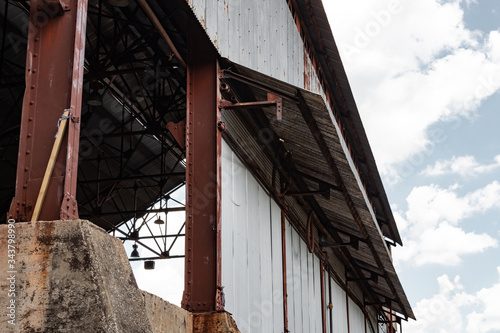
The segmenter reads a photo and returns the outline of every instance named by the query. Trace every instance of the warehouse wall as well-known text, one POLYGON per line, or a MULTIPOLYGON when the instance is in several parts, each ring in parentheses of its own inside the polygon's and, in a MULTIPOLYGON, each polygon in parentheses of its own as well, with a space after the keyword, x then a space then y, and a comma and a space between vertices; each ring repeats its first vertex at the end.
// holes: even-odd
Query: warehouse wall
POLYGON ((222 151, 222 283, 224 290, 227 311, 231 313, 242 332, 280 332, 283 326, 283 293, 282 270, 281 229, 281 214, 279 209, 227 145, 223 141, 222 151))
MULTIPOLYGON (((283 294, 281 212, 279 207, 253 176, 227 144, 223 140, 221 161, 222 167, 222 250, 222 283, 224 290, 226 311, 232 314, 241 332, 283 332, 284 325, 283 294)), ((290 332, 322 332, 321 268, 319 258, 308 251, 307 246, 288 220, 285 224, 288 322, 290 332)), ((325 291, 324 302, 327 332, 330 332, 330 311, 332 312, 333 332, 348 333, 348 319, 351 333, 365 333, 365 316, 361 309, 350 299, 346 298, 346 292, 326 273, 324 285, 325 291), (332 302, 332 310, 327 309, 330 298, 332 302)))
POLYGON ((329 290, 332 308, 327 311, 327 317, 326 315, 328 331, 327 332, 331 333, 335 332, 342 333, 347 333, 348 329, 347 317, 347 313, 346 292, 336 283, 334 279, 331 279, 329 286, 332 290, 329 290), (331 320, 332 324, 329 324, 331 320), (331 327, 334 330, 330 330, 331 327))
POLYGON ((211 0, 188 0, 190 6, 220 54, 222 56, 240 64, 291 84, 320 94, 320 85, 310 61, 305 51, 303 43, 287 4, 286 0, 276 1, 259 0, 247 1, 211 0))

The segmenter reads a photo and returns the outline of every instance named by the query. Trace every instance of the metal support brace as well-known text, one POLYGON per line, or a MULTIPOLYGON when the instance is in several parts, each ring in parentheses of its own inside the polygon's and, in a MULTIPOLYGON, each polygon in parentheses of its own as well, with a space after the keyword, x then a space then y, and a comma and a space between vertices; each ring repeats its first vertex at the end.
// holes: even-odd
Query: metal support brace
POLYGON ((358 250, 359 246, 359 238, 352 236, 351 236, 349 242, 339 243, 335 243, 320 241, 320 244, 319 244, 321 248, 336 248, 348 246, 352 246, 354 249, 358 250))
POLYGON ((230 109, 235 110, 256 108, 269 107, 275 107, 276 109, 277 120, 282 121, 282 98, 279 96, 268 92, 267 97, 267 101, 261 101, 238 103, 234 103, 230 101, 224 99, 220 99, 218 105, 219 109, 230 109))

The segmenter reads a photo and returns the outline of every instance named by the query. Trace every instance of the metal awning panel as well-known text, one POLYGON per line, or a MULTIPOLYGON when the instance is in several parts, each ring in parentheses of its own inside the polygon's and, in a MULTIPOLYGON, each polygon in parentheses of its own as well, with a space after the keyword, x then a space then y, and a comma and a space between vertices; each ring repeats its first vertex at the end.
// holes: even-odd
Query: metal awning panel
MULTIPOLYGON (((370 282, 372 292, 377 298, 391 300, 391 308, 407 317, 414 317, 413 313, 400 282, 395 272, 390 254, 370 203, 345 144, 339 133, 332 115, 321 96, 299 88, 233 63, 227 61, 229 70, 224 73, 229 74, 223 77, 223 81, 237 90, 243 90, 257 101, 267 100, 267 93, 271 92, 283 98, 282 120, 278 120, 275 108, 267 107, 244 110, 224 110, 223 119, 228 122, 228 126, 242 142, 246 141, 244 147, 249 152, 261 174, 272 182, 273 166, 259 150, 259 145, 248 143, 250 135, 236 134, 242 131, 246 123, 236 121, 240 114, 246 112, 262 112, 272 128, 287 149, 297 171, 333 186, 330 190, 330 199, 325 198, 320 195, 315 196, 331 227, 345 237, 349 235, 361 238, 359 250, 349 248, 350 255, 355 259, 354 265, 360 264, 359 268, 363 270, 363 266, 376 268, 382 277, 378 280, 377 284, 370 282), (340 186, 316 141, 299 107, 299 95, 304 99, 317 125, 320 134, 326 143, 329 154, 333 157, 341 179, 362 222, 362 227, 358 224, 346 202, 344 194, 336 188, 340 186)), ((286 203, 294 213, 300 215, 305 227, 307 217, 302 208, 297 205, 295 199, 286 196, 286 203)), ((306 179, 305 183, 310 191, 315 190, 318 185, 314 180, 306 179)))

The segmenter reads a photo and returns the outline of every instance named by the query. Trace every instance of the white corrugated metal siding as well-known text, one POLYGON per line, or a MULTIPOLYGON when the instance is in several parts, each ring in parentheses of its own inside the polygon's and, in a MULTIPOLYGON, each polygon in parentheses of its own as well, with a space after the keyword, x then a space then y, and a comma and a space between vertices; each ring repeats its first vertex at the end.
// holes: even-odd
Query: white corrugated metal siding
MULTIPOLYGON (((232 314, 240 330, 245 333, 260 332, 284 332, 281 216, 280 209, 227 144, 222 141, 222 281, 226 302, 225 309, 232 314)), ((287 270, 288 312, 289 332, 322 332, 321 272, 319 258, 308 251, 306 244, 287 219, 285 229, 287 270)), ((347 312, 346 293, 332 278, 329 289, 328 275, 325 275, 325 300, 327 333, 330 326, 330 315, 327 306, 331 298, 332 306, 333 332, 347 333, 347 312)), ((349 299, 349 313, 350 333, 365 333, 365 320, 363 312, 354 302, 349 299)))
POLYGON ((266 0, 240 1, 218 0, 189 0, 188 2, 221 56, 245 66, 299 87, 319 93, 320 86, 313 68, 305 52, 304 45, 286 1, 266 0))
POLYGON ((305 243, 287 221, 286 228, 287 276, 288 306, 288 314, 289 330, 292 332, 322 332, 321 293, 321 278, 320 263, 317 256, 309 252, 305 243))
MULTIPOLYGON (((241 332, 283 332, 283 285, 281 239, 281 212, 278 206, 263 189, 225 142, 222 143, 222 280, 226 303, 226 310, 232 314, 241 332)), ((288 307, 289 331, 294 332, 322 332, 321 301, 321 275, 319 258, 308 251, 305 243, 287 220, 286 229, 288 307)))
POLYGON ((226 310, 232 314, 240 330, 245 333, 258 332, 282 332, 284 320, 283 315, 283 290, 281 236, 281 213, 279 208, 272 200, 232 151, 224 141, 222 147, 222 284, 224 288, 226 310))
POLYGON ((366 333, 365 330, 365 318, 364 314, 357 304, 355 303, 350 299, 349 300, 349 317, 350 329, 350 333, 366 333))
POLYGON ((347 313, 346 292, 338 285, 334 279, 331 280, 331 292, 332 306, 333 332, 338 333, 348 333, 347 318, 347 313))

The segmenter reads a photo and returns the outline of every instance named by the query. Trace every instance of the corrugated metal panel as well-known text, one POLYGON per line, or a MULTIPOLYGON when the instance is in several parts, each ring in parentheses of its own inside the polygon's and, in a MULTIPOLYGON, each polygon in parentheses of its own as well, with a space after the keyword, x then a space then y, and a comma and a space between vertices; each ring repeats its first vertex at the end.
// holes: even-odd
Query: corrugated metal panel
POLYGON ((281 221, 279 208, 242 164, 226 143, 222 144, 222 168, 223 172, 222 185, 222 284, 224 288, 226 304, 226 310, 232 314, 242 332, 281 332, 283 327, 282 258, 280 239, 281 239, 281 221))
POLYGON ((350 329, 350 333, 365 333, 365 318, 364 314, 357 304, 350 299, 349 300, 349 317, 350 329))
MULTIPOLYGON (((281 236, 281 212, 279 208, 227 144, 223 140, 222 148, 222 283, 224 287, 226 310, 232 313, 242 332, 283 332, 283 300, 281 236)), ((288 314, 290 332, 322 332, 321 287, 320 262, 316 255, 309 253, 306 243, 287 220, 285 229, 287 257, 288 314)), ((347 332, 347 311, 345 291, 332 279, 331 290, 326 287, 325 308, 332 299, 333 332, 347 332)), ((349 308, 351 333, 365 333, 365 321, 363 311, 349 298, 349 308)), ((330 316, 327 310, 327 333, 330 326, 330 316)))
POLYGON ((299 87, 319 93, 320 85, 315 72, 308 57, 304 57, 305 51, 302 39, 299 33, 286 1, 240 1, 218 0, 188 0, 190 6, 220 54, 220 55, 245 66, 299 87))
POLYGON ((331 297, 330 285, 331 283, 329 275, 330 274, 326 271, 323 272, 324 277, 325 289, 324 306, 325 310, 326 328, 326 332, 329 333, 333 333, 331 327, 332 329, 332 315, 330 307, 331 297))
POLYGON ((331 294, 333 309, 332 307, 333 327, 333 332, 338 333, 348 333, 347 318, 347 313, 346 292, 338 285, 333 278, 331 281, 331 294))
POLYGON ((294 332, 322 332, 321 295, 321 275, 319 260, 314 254, 309 253, 306 243, 302 240, 297 232, 287 222, 286 231, 287 272, 288 308, 289 331, 294 332))

